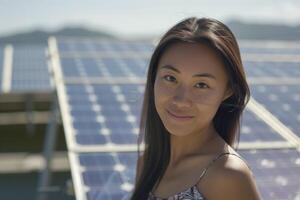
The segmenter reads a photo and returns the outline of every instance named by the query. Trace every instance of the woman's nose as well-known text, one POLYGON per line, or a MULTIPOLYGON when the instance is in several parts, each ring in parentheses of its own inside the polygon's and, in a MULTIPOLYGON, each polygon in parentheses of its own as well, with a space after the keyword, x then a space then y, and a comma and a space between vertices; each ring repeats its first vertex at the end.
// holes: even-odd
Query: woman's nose
POLYGON ((183 85, 180 85, 176 90, 174 95, 173 98, 173 103, 177 105, 179 107, 190 107, 191 105, 191 100, 189 98, 189 92, 187 88, 183 85))

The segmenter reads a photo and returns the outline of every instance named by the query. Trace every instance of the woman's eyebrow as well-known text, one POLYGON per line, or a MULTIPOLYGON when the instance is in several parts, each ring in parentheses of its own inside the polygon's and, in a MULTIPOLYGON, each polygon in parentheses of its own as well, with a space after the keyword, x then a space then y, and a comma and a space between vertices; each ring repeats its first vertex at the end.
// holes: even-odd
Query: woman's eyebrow
MULTIPOLYGON (((216 80, 216 77, 213 75, 209 73, 198 73, 200 74, 196 74, 191 77, 206 77, 211 78, 216 80)), ((178 73, 180 73, 180 71, 176 68, 170 65, 165 65, 160 68, 162 69, 169 69, 178 73)))
POLYGON ((170 65, 165 65, 160 68, 163 69, 166 68, 164 69, 169 69, 178 73, 180 73, 180 71, 176 68, 170 65))

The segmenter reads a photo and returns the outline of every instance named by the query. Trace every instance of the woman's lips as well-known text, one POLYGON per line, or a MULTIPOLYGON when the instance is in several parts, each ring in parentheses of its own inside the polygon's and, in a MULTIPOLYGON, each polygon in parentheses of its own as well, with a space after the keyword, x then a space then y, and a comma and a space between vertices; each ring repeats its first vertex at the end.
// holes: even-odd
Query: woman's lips
POLYGON ((191 116, 183 116, 173 113, 168 110, 167 109, 167 113, 170 114, 168 115, 177 120, 184 121, 189 120, 195 117, 191 116))

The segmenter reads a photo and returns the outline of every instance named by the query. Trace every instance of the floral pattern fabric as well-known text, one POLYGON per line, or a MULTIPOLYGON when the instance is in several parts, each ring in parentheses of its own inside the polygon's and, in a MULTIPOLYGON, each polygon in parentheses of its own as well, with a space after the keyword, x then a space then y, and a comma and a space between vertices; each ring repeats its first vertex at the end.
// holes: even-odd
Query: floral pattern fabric
POLYGON ((147 200, 205 200, 205 199, 201 193, 198 190, 195 184, 193 187, 188 188, 188 189, 177 194, 173 196, 166 198, 161 198, 157 197, 151 192, 150 192, 147 200))

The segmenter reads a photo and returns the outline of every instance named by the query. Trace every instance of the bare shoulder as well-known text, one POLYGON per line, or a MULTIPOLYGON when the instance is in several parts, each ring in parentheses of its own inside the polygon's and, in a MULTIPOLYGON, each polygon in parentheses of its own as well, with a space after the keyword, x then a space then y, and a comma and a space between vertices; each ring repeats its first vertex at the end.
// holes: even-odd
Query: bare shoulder
POLYGON ((222 200, 226 199, 237 200, 243 199, 244 200, 259 200, 261 199, 251 170, 248 166, 245 161, 237 156, 233 155, 225 155, 216 160, 215 162, 207 171, 204 181, 206 186, 204 192, 207 199, 222 200))

